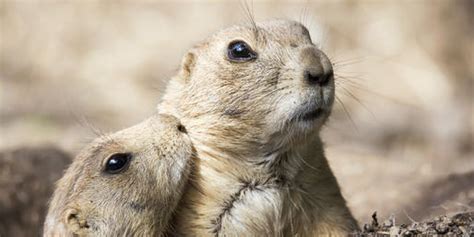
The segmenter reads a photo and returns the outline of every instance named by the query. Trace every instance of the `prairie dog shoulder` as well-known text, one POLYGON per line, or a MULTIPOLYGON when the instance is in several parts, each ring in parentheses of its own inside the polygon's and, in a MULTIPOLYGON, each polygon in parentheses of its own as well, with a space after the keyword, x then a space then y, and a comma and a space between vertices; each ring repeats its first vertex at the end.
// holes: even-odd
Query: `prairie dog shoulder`
POLYGON ((179 121, 171 115, 155 115, 137 125, 109 135, 105 135, 95 140, 78 155, 58 183, 51 201, 44 228, 44 236, 160 236, 165 231, 168 222, 182 194, 190 169, 192 147, 191 142, 179 121))

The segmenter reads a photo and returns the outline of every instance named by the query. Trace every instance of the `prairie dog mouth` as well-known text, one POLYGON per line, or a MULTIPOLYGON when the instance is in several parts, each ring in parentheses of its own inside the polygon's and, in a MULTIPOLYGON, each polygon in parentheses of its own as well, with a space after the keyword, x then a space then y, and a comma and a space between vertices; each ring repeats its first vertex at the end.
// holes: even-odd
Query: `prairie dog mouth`
POLYGON ((320 116, 324 114, 324 109, 320 108, 318 108, 306 113, 301 116, 301 120, 307 121, 316 119, 320 117, 320 116))

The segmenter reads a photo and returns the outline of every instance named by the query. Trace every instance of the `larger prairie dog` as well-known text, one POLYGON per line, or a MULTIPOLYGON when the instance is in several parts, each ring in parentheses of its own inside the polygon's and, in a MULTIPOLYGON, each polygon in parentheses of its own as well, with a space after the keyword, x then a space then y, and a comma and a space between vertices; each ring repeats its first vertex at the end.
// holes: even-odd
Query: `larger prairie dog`
POLYGON ((191 170, 192 144, 183 127, 177 119, 168 115, 156 115, 139 124, 116 133, 100 137, 82 151, 75 159, 58 184, 51 201, 44 227, 44 236, 162 236, 186 185, 188 176, 191 170))
POLYGON ((187 52, 184 58, 179 72, 169 83, 159 111, 172 114, 179 118, 188 129, 190 137, 195 147, 198 159, 190 188, 184 196, 174 220, 173 234, 180 236, 345 236, 359 227, 347 206, 336 180, 327 162, 319 134, 321 128, 330 114, 335 96, 335 87, 332 64, 328 58, 312 41, 307 29, 298 22, 286 20, 272 20, 248 25, 237 25, 219 31, 187 52))

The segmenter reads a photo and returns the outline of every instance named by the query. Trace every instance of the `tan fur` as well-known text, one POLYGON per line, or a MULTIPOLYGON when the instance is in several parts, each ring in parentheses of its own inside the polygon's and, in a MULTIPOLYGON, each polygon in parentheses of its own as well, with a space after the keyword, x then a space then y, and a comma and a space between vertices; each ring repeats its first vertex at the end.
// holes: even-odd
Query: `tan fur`
POLYGON ((168 115, 156 115, 141 123, 116 133, 98 138, 78 155, 61 180, 57 183, 57 187, 50 204, 49 210, 44 228, 44 236, 160 236, 165 230, 185 186, 190 169, 192 146, 189 137, 179 129, 180 123, 176 118, 168 115), (127 168, 120 173, 112 174, 104 172, 105 163, 110 156, 119 153, 131 153, 132 157, 127 168))
POLYGON ((171 113, 179 118, 188 129, 199 159, 189 188, 174 220, 174 233, 178 236, 344 236, 358 227, 347 206, 325 157, 319 133, 321 127, 329 116, 334 99, 334 78, 325 86, 307 84, 303 76, 305 70, 331 72, 332 66, 328 58, 312 43, 307 29, 298 22, 283 20, 271 20, 250 26, 238 25, 219 31, 204 42, 191 49, 184 58, 180 73, 170 81, 165 95, 159 107, 161 112, 171 113), (227 46, 233 40, 245 40, 259 56, 255 61, 235 63, 227 60, 227 46), (312 120, 303 120, 304 116, 318 108, 323 109, 319 117, 312 120))

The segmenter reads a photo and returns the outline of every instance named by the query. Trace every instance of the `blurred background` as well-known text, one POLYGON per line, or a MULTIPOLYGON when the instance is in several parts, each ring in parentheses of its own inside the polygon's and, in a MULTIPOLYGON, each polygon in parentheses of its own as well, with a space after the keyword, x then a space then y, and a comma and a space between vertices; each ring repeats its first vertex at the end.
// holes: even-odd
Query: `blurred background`
MULTIPOLYGON (((301 21, 309 28, 314 42, 320 45, 335 64, 338 100, 331 119, 322 131, 329 161, 338 178, 344 194, 357 219, 363 224, 375 210, 382 217, 395 216, 399 221, 420 220, 434 215, 474 209, 474 122, 473 115, 474 45, 474 1, 420 0, 405 0, 322 1, 246 1, 257 21, 272 18, 287 18, 301 21)), ((56 147, 73 155, 96 136, 95 130, 111 132, 137 123, 153 113, 168 80, 177 71, 181 58, 188 48, 221 28, 237 23, 248 22, 242 1, 58 1, 0 0, 0 150, 11 165, 0 164, 0 236, 7 236, 14 223, 6 223, 12 214, 22 212, 13 202, 25 202, 24 206, 45 205, 45 200, 30 197, 21 173, 30 169, 32 175, 59 173, 48 178, 46 183, 51 183, 60 176, 62 167, 55 170, 33 166, 14 172, 14 154, 24 147, 32 147, 42 152, 43 147, 56 147)), ((41 212, 33 221, 42 222, 41 212)), ((17 227, 19 233, 28 227, 17 227)), ((23 218, 31 218, 32 213, 27 214, 23 218)), ((46 188, 43 183, 35 188, 46 188)))

